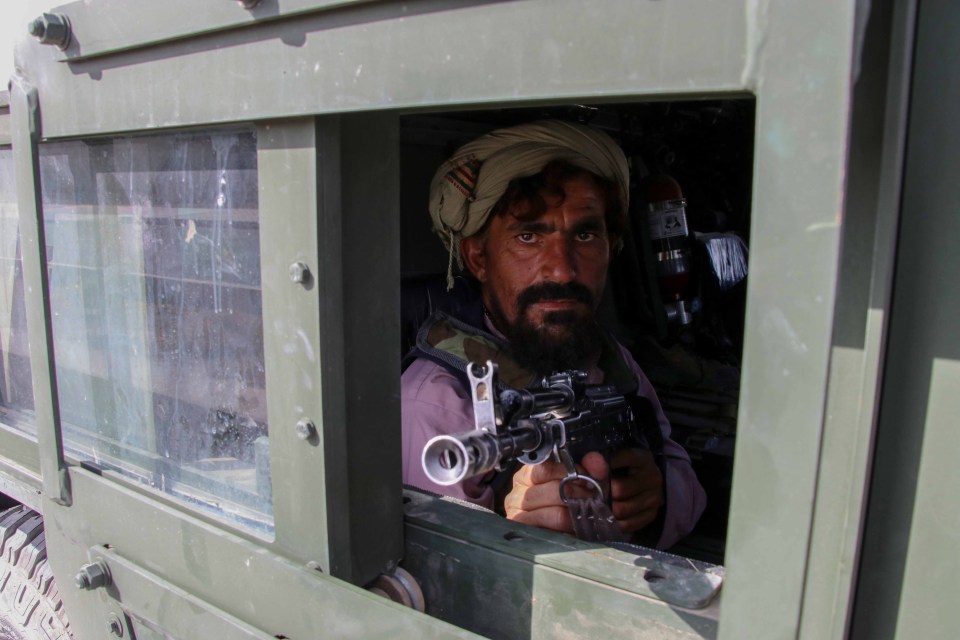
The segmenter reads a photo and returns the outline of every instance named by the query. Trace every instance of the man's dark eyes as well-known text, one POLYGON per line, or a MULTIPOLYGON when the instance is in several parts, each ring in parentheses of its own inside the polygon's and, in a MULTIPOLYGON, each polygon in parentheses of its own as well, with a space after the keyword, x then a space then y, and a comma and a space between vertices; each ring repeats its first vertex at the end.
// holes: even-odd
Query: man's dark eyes
MULTIPOLYGON (((576 233, 575 236, 578 241, 585 242, 597 239, 600 235, 599 231, 594 231, 581 231, 576 233)), ((534 232, 523 232, 517 234, 515 237, 522 243, 528 244, 536 241, 538 237, 538 234, 534 232)))

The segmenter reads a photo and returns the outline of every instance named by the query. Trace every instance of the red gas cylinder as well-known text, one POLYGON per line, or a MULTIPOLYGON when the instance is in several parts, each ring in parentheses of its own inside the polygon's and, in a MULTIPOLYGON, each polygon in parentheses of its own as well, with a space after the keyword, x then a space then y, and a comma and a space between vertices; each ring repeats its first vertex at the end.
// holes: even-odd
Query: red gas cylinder
POLYGON ((668 322, 679 325, 689 324, 693 319, 690 296, 693 261, 693 246, 685 212, 686 203, 679 183, 672 177, 663 173, 650 176, 644 181, 643 190, 647 203, 647 215, 657 276, 668 322))

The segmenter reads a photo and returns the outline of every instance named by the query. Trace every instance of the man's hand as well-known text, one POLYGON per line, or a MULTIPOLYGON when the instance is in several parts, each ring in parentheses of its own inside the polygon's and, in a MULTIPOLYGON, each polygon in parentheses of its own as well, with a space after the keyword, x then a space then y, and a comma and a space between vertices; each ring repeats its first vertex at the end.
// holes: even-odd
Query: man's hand
MULTIPOLYGON (((624 449, 613 454, 609 468, 602 455, 596 452, 586 454, 577 470, 596 479, 613 498, 612 511, 619 528, 626 533, 634 533, 653 521, 663 503, 663 479, 651 453, 640 449, 624 449)), ((505 499, 504 506, 508 519, 548 529, 573 534, 573 528, 568 509, 559 496, 559 483, 567 474, 562 464, 551 460, 538 465, 523 465, 514 475, 513 488, 505 499)), ((590 497, 595 490, 572 482, 566 489, 568 497, 590 497)))

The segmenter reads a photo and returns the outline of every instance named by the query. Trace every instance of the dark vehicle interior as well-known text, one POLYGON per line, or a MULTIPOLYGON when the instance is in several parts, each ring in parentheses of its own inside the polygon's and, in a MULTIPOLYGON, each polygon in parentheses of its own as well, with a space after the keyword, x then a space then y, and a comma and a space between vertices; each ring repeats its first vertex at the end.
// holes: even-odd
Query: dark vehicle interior
MULTIPOLYGON (((708 506, 694 531, 670 551, 708 562, 723 564, 739 394, 750 223, 755 103, 748 97, 715 100, 613 104, 584 104, 407 115, 401 119, 401 178, 402 350, 409 350, 428 308, 444 297, 448 256, 432 230, 426 206, 430 181, 436 168, 461 145, 493 129, 546 118, 570 120, 602 129, 621 145, 631 165, 630 230, 621 252, 612 260, 605 297, 598 312, 602 322, 629 349, 653 383, 674 431, 671 437, 686 448, 708 497, 708 506), (661 200, 654 177, 666 175, 678 184, 686 203, 686 241, 690 259, 682 265, 683 286, 676 288, 677 269, 657 264, 667 253, 648 217, 649 203, 661 200)), ((445 304, 456 304, 457 290, 445 304)))

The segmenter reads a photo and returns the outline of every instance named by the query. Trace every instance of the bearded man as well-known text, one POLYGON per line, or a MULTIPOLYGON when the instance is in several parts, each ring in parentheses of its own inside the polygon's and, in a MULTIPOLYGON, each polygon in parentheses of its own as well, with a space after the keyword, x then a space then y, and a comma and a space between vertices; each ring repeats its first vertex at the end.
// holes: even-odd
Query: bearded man
POLYGON ((471 394, 464 381, 461 362, 495 360, 502 380, 512 387, 524 387, 551 373, 575 369, 588 372, 588 384, 616 384, 649 401, 659 430, 659 461, 647 448, 623 448, 606 458, 596 451, 584 455, 577 470, 593 478, 608 493, 614 526, 624 537, 654 542, 666 549, 691 531, 705 506, 705 496, 684 449, 670 439, 670 427, 651 384, 629 353, 599 326, 594 315, 603 293, 612 252, 619 248, 628 223, 628 166, 622 150, 608 135, 588 127, 560 121, 542 121, 494 131, 460 148, 437 172, 431 185, 430 210, 433 224, 454 260, 460 261, 481 286, 475 311, 465 310, 456 318, 433 316, 419 333, 417 357, 402 375, 401 386, 404 483, 465 500, 502 512, 512 520, 567 533, 582 532, 560 494, 560 483, 568 473, 558 461, 522 466, 512 474, 512 485, 498 491, 503 473, 468 478, 451 487, 433 484, 422 470, 421 455, 425 444, 435 436, 463 433, 474 428, 471 394))

